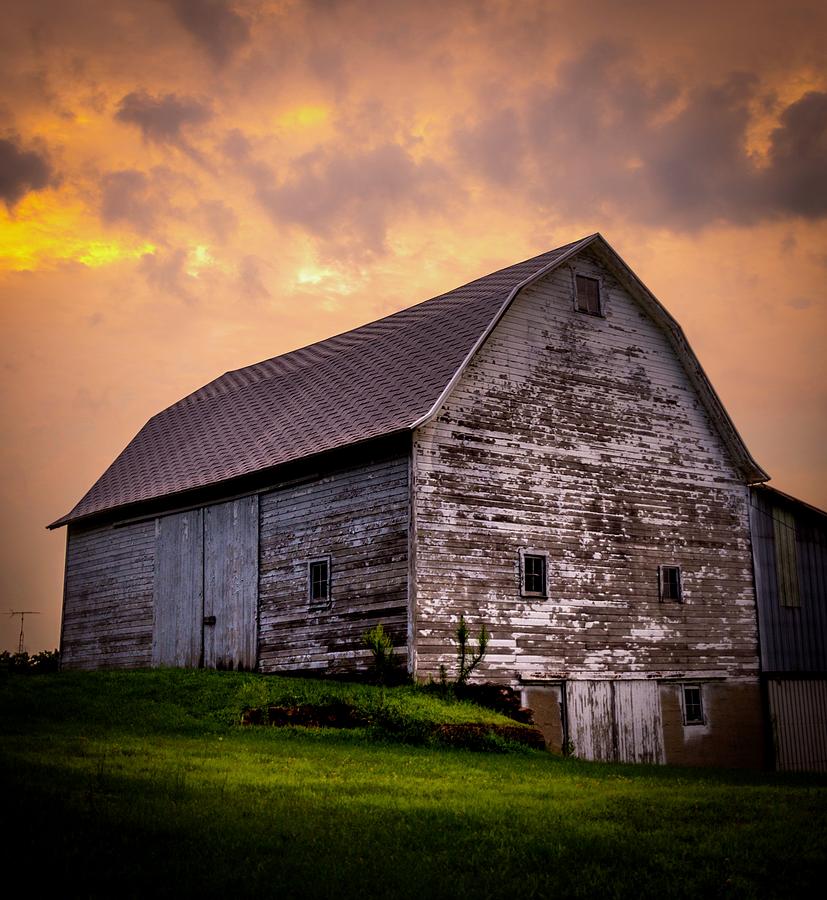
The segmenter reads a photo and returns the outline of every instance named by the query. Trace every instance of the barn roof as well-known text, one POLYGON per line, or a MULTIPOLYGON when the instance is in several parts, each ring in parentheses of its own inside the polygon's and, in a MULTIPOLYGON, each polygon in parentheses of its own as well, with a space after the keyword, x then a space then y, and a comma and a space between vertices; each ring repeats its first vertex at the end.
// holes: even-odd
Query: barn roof
MULTIPOLYGON (((500 270, 458 288, 377 321, 311 345, 222 375, 151 418, 73 509, 48 527, 55 527, 126 506, 202 488, 355 443, 415 428, 436 414, 441 403, 519 290, 595 242, 634 283, 626 284, 655 304, 654 312, 686 344, 678 326, 598 234, 580 240, 500 270)), ((766 480, 766 474, 752 460, 687 344, 690 365, 700 373, 701 393, 750 481, 766 480)))

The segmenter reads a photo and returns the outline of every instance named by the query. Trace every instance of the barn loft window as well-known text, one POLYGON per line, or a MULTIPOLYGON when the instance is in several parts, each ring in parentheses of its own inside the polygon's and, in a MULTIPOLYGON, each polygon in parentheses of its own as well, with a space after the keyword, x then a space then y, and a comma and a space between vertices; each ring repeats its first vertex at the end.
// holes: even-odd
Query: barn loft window
POLYGON ((520 549, 520 587, 522 596, 547 596, 547 586, 548 554, 544 551, 538 551, 530 549, 520 549))
POLYGON ((330 557, 324 557, 308 561, 308 592, 310 604, 322 604, 328 602, 330 598, 330 557))
POLYGON ((601 316, 600 293, 600 283, 598 279, 577 274, 575 277, 575 304, 578 311, 597 316, 601 316))
POLYGON ((795 518, 787 511, 776 506, 772 511, 772 516, 774 536, 775 562, 779 602, 782 607, 800 607, 800 598, 797 559, 796 536, 796 527, 795 518))
POLYGON ((683 690, 683 700, 684 724, 688 725, 701 724, 705 724, 701 687, 698 685, 684 685, 683 690))
POLYGON ((679 566, 659 566, 659 579, 660 601, 669 601, 682 602, 681 570, 679 566))

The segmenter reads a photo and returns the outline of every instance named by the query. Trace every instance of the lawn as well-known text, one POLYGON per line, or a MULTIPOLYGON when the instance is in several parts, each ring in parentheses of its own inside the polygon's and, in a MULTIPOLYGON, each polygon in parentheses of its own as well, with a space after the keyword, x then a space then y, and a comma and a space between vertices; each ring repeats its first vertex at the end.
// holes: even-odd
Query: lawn
POLYGON ((392 706, 395 721, 500 721, 498 716, 466 704, 447 704, 412 687, 393 690, 226 673, 168 672, 8 675, 0 679, 1 760, 4 819, 13 829, 5 841, 7 871, 21 872, 36 895, 58 881, 60 896, 77 897, 453 897, 800 897, 821 894, 827 843, 827 780, 814 777, 584 763, 522 748, 506 752, 477 752, 401 742, 381 729, 327 730, 238 726, 239 708, 253 701, 304 703, 343 699, 367 711, 392 706))

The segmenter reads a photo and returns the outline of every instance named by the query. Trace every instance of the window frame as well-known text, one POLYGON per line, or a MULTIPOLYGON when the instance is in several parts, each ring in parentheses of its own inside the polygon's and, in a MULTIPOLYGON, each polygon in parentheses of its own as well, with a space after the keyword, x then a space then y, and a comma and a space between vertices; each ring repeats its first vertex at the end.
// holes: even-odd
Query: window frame
POLYGON ((307 595, 307 600, 311 607, 322 607, 328 605, 331 601, 332 596, 331 585, 331 555, 322 555, 311 558, 306 561, 307 595), (314 597, 313 592, 313 566, 323 563, 326 567, 326 592, 324 597, 314 597))
POLYGON ((572 270, 572 283, 573 305, 576 312, 594 317, 605 318, 604 295, 604 285, 602 276, 580 271, 573 267, 572 270), (586 308, 581 308, 579 301, 578 278, 587 279, 596 283, 597 287, 597 311, 593 312, 586 308))
POLYGON ((687 683, 682 685, 681 696, 681 700, 683 723, 686 726, 692 726, 705 725, 706 723, 702 685, 699 683, 687 683), (697 705, 698 713, 697 718, 689 718, 688 709, 690 705, 687 701, 687 693, 690 691, 697 691, 697 704, 690 704, 693 706, 697 705))
POLYGON ((521 547, 519 550, 519 580, 520 596, 525 597, 538 597, 543 598, 548 597, 549 567, 549 555, 548 551, 538 549, 529 547, 521 547), (526 558, 540 558, 543 562, 543 588, 541 592, 533 591, 526 590, 526 558))
POLYGON ((658 566, 658 594, 660 603, 672 602, 680 604, 684 602, 684 596, 682 567, 678 564, 663 564, 658 566), (665 570, 675 570, 677 573, 677 597, 665 596, 665 587, 667 583, 664 576, 665 570))

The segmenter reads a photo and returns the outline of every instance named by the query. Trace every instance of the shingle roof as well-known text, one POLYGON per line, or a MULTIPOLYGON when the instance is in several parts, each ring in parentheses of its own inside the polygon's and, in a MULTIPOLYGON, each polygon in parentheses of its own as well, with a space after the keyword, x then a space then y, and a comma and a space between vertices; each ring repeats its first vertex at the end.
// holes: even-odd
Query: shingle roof
POLYGON ((442 295, 369 324, 309 346, 225 374, 151 418, 69 514, 52 523, 52 527, 128 505, 204 487, 361 441, 407 429, 429 412, 508 300, 521 284, 581 248, 596 236, 591 236, 498 271, 442 295))

